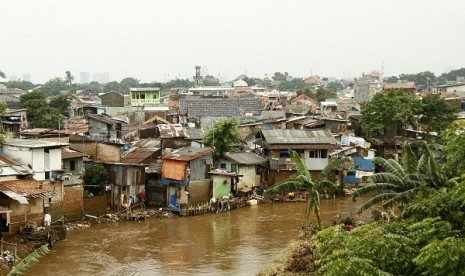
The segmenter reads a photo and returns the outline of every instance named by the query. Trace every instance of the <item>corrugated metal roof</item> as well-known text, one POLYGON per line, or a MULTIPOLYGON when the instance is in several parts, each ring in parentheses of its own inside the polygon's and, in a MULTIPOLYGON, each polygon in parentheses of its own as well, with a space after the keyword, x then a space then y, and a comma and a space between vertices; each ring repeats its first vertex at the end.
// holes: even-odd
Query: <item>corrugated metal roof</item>
POLYGON ((7 145, 21 147, 37 148, 54 147, 58 147, 64 145, 69 145, 66 143, 60 143, 42 140, 30 139, 23 139, 7 138, 4 143, 4 145, 7 145))
POLYGON ((268 160, 254 153, 248 152, 241 152, 239 153, 224 153, 225 157, 230 159, 240 164, 248 165, 261 164, 266 163, 268 160))
POLYGON ((334 138, 329 130, 300 130, 290 129, 286 130, 278 129, 272 129, 268 130, 262 130, 262 135, 264 139, 268 145, 277 144, 327 144, 336 145, 338 141, 334 138))
POLYGON ((88 119, 92 119, 98 121, 111 125, 113 125, 121 123, 126 123, 116 118, 112 118, 108 116, 101 114, 86 114, 86 116, 88 119))
POLYGON ((89 156, 74 150, 72 150, 68 148, 61 148, 61 156, 63 160, 66 159, 81 158, 79 157, 89 156))
POLYGON ((19 180, 16 180, 0 182, 0 192, 15 200, 16 200, 22 204, 28 204, 27 197, 38 198, 44 198, 50 196, 54 194, 52 187, 39 181, 32 179, 23 179, 19 180))
POLYGON ((163 138, 183 137, 185 136, 184 133, 184 129, 181 124, 158 124, 157 127, 160 133, 160 137, 163 138))
POLYGON ((157 154, 156 151, 146 149, 138 148, 128 153, 123 157, 121 158, 121 162, 124 163, 141 163, 150 157, 157 154))
POLYGON ((213 149, 208 147, 206 148, 201 148, 185 147, 176 150, 171 153, 164 156, 163 159, 167 159, 183 161, 190 161, 212 153, 214 151, 213 149))

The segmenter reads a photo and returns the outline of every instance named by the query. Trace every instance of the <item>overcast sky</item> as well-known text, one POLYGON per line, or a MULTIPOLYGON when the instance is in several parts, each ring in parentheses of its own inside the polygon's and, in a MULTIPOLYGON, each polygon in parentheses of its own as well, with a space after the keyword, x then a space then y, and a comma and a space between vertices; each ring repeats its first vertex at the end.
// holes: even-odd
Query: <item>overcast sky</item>
POLYGON ((465 0, 386 0, 382 1, 312 0, 158 0, 105 0, 53 1, 5 0, 0 2, 0 71, 22 78, 23 73, 30 73, 34 83, 44 82, 51 78, 64 76, 65 71, 70 70, 78 82, 80 72, 109 72, 111 80, 119 81, 125 77, 135 77, 143 82, 162 81, 177 77, 192 79, 195 64, 206 66, 210 74, 232 79, 243 73, 253 77, 263 77, 277 71, 286 72, 295 77, 306 77, 312 74, 340 78, 356 77, 365 72, 384 69, 385 76, 420 72, 428 70, 438 74, 465 66, 465 0))

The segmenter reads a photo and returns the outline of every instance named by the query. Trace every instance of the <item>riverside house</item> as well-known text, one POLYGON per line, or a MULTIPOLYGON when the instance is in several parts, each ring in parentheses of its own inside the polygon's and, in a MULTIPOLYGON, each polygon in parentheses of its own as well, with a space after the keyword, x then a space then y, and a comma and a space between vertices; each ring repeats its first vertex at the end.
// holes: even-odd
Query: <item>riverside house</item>
POLYGON ((173 151, 167 154, 163 157, 162 172, 162 182, 167 188, 167 203, 168 207, 175 211, 180 212, 182 207, 186 207, 190 205, 207 202, 210 198, 211 189, 210 180, 206 173, 210 171, 212 163, 212 159, 213 148, 199 148, 185 147, 173 151))
POLYGON ((295 150, 303 160, 308 170, 315 174, 319 174, 330 162, 329 155, 330 151, 341 148, 340 146, 329 130, 300 130, 290 129, 288 130, 275 129, 271 130, 262 130, 257 135, 256 145, 260 146, 264 157, 268 160, 269 169, 268 178, 268 184, 271 185, 284 180, 295 174, 295 165, 288 153, 289 150, 295 150))

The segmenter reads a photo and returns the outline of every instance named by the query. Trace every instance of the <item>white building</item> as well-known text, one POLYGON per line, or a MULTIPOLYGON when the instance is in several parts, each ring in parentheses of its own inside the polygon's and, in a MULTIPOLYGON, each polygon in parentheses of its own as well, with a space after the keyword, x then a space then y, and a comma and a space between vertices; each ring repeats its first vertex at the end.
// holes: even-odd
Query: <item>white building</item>
POLYGON ((7 138, 3 145, 3 154, 12 160, 20 164, 28 167, 33 173, 33 178, 38 181, 51 179, 53 172, 61 171, 62 169, 61 147, 68 144, 66 144, 41 140, 19 139, 7 138))

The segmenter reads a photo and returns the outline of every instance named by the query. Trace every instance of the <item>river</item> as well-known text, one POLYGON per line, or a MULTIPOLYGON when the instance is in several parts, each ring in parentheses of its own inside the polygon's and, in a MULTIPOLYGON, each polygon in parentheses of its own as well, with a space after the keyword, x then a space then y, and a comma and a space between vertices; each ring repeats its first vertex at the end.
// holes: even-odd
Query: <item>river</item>
MULTIPOLYGON (((217 214, 206 214, 198 216, 162 219, 150 219, 139 222, 125 222, 98 224, 86 229, 74 230, 68 233, 68 239, 56 244, 50 254, 42 257, 28 268, 25 275, 254 275, 265 265, 277 257, 290 241, 298 236, 299 228, 304 221, 305 203, 273 203, 247 207, 217 214)), ((327 225, 337 213, 342 217, 355 214, 355 207, 349 196, 330 200, 322 200, 322 219, 327 225)))

